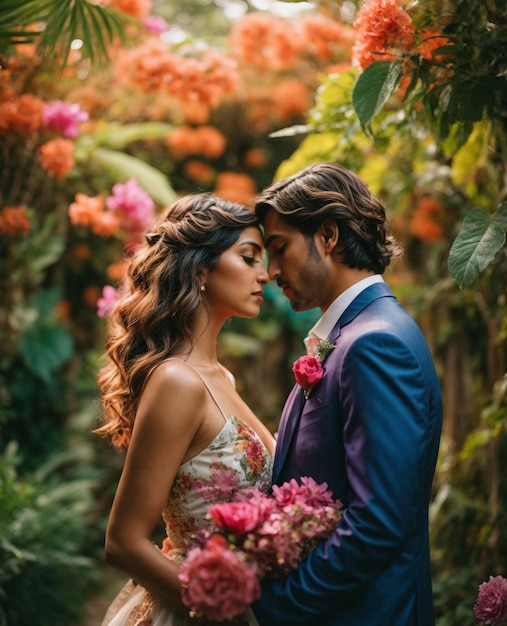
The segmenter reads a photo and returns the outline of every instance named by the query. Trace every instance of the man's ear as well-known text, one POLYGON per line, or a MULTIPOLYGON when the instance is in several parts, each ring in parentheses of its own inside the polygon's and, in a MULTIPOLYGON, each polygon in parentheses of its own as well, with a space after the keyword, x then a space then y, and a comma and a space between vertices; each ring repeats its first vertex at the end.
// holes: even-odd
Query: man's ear
POLYGON ((326 252, 331 253, 337 245, 339 238, 339 230, 338 226, 334 221, 330 220, 324 220, 319 226, 317 230, 316 234, 321 244, 326 252))

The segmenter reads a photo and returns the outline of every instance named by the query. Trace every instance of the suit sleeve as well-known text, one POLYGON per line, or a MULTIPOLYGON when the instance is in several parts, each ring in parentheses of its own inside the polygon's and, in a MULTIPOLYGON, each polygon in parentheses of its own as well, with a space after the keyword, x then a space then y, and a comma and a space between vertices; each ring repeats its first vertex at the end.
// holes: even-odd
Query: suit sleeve
POLYGON ((364 335, 351 344, 344 357, 341 373, 335 375, 339 391, 341 416, 336 419, 342 419, 347 477, 350 485, 350 500, 333 535, 313 550, 296 570, 284 579, 263 581, 261 600, 254 604, 254 612, 261 626, 277 626, 318 623, 318 617, 346 605, 369 583, 398 559, 412 533, 421 503, 421 484, 432 468, 426 467, 425 440, 428 418, 429 386, 424 372, 413 352, 396 334, 376 332, 364 335))

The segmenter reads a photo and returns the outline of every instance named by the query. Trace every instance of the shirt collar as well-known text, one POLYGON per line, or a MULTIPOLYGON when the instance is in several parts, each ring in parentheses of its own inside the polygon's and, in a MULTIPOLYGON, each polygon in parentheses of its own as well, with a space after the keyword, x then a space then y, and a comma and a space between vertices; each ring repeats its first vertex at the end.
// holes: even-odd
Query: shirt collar
POLYGON ((384 282, 383 277, 379 274, 375 274, 359 281, 344 291, 334 300, 326 311, 313 327, 310 332, 317 336, 323 340, 327 339, 336 323, 353 300, 365 289, 371 285, 377 283, 384 282))

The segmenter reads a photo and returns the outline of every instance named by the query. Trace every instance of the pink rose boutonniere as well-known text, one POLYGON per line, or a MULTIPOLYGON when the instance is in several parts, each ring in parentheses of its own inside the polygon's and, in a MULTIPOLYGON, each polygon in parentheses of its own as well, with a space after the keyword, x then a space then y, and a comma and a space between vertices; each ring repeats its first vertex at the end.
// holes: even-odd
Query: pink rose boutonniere
POLYGON ((326 341, 320 342, 315 350, 315 355, 305 355, 298 358, 294 363, 292 369, 296 382, 303 388, 305 399, 308 399, 317 383, 321 381, 325 374, 322 364, 326 357, 335 348, 334 344, 326 341))

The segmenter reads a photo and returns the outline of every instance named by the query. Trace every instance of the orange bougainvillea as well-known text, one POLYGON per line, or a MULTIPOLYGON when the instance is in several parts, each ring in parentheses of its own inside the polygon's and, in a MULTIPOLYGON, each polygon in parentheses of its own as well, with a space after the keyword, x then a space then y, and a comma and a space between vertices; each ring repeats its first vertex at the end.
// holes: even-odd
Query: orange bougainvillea
POLYGON ((324 61, 328 61, 334 58, 336 54, 345 52, 350 54, 356 35, 354 29, 344 23, 318 16, 304 18, 301 22, 301 27, 305 44, 305 49, 311 54, 324 61))
POLYGON ((311 98, 309 90, 305 84, 298 79, 294 78, 284 80, 277 84, 272 90, 271 96, 274 107, 278 116, 282 122, 288 121, 292 118, 302 115, 307 111, 311 104, 311 98))
POLYGON ((241 61, 259 68, 279 71, 292 69, 298 64, 303 42, 293 26, 286 20, 262 13, 249 13, 234 24, 229 41, 232 51, 241 61))
POLYGON ((126 274, 128 264, 126 259, 121 259, 111 264, 107 268, 106 273, 109 279, 114 282, 119 283, 122 281, 126 274))
POLYGON ((15 133, 25 135, 33 135, 43 124, 43 115, 44 101, 37 97, 29 94, 23 94, 5 102, 0 103, 0 134, 15 133))
POLYGON ((256 191, 256 184, 253 178, 246 174, 233 172, 223 172, 217 175, 215 193, 219 196, 225 199, 247 205, 255 195, 256 191))
POLYGON ((443 206, 440 200, 430 197, 421 197, 414 208, 410 224, 410 231, 411 235, 427 242, 433 242, 441 240, 444 234, 442 227, 435 219, 438 215, 442 213, 443 206))
POLYGON ((64 178, 75 165, 74 154, 74 143, 70 140, 62 138, 56 138, 41 145, 38 149, 39 160, 44 168, 56 177, 60 179, 64 178))
POLYGON ((354 26, 356 30, 356 39, 353 49, 353 64, 364 69, 373 62, 379 60, 392 60, 401 51, 407 52, 413 45, 415 28, 410 17, 407 12, 397 5, 396 0, 366 0, 359 10, 354 26))
POLYGON ((186 175, 195 182, 202 185, 210 185, 215 175, 215 170, 208 164, 196 159, 191 159, 185 163, 183 168, 186 175))
POLYGON ((206 125, 195 128, 187 126, 181 126, 165 138, 165 143, 169 147, 175 158, 183 158, 188 155, 200 154, 209 158, 219 158, 225 152, 227 139, 216 127, 206 125))
POLYGON ((6 235, 13 237, 19 235, 25 236, 30 232, 31 224, 25 208, 19 207, 7 206, 2 209, 0 213, 0 232, 6 235))
POLYGON ((121 228, 121 217, 114 211, 105 210, 105 199, 101 196, 90 197, 82 193, 76 193, 76 201, 69 206, 69 217, 73 225, 78 225, 89 226, 95 234, 106 237, 114 234, 121 228))
POLYGON ((152 8, 153 4, 153 0, 102 0, 102 4, 116 9, 140 20, 148 16, 152 8))
POLYGON ((187 47, 176 54, 161 40, 151 37, 138 46, 118 56, 116 62, 116 73, 123 85, 127 86, 130 84, 145 91, 160 91, 165 92, 177 100, 185 102, 199 102, 210 108, 216 108, 224 95, 234 93, 239 85, 239 78, 236 62, 222 53, 212 50, 200 51, 187 47))
POLYGON ((243 161, 246 167, 254 168, 258 168, 262 167, 266 165, 269 159, 267 153, 263 150, 259 148, 252 148, 244 154, 243 161))
POLYGON ((445 37, 442 33, 428 29, 426 30, 422 30, 417 34, 421 41, 414 47, 414 52, 421 55, 425 59, 430 61, 434 60, 438 61, 443 59, 445 55, 438 55, 434 53, 439 47, 450 45, 450 40, 445 37))

